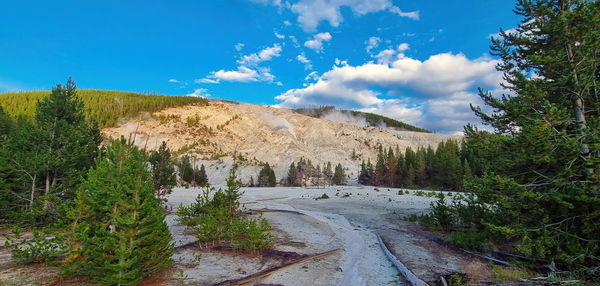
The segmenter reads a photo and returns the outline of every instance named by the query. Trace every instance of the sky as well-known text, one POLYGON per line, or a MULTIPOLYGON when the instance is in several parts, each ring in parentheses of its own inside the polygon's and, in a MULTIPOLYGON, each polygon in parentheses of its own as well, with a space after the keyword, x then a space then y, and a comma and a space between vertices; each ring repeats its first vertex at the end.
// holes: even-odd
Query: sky
POLYGON ((477 94, 478 87, 501 95, 502 74, 495 70, 497 60, 489 55, 490 37, 503 29, 514 29, 520 20, 512 11, 515 2, 503 0, 475 1, 317 0, 111 1, 23 1, 3 1, 0 22, 0 92, 26 90, 48 90, 72 77, 80 88, 103 89, 215 98, 280 107, 293 108, 326 105, 381 114, 440 133, 458 133, 466 123, 480 124, 468 104, 483 105, 477 94))

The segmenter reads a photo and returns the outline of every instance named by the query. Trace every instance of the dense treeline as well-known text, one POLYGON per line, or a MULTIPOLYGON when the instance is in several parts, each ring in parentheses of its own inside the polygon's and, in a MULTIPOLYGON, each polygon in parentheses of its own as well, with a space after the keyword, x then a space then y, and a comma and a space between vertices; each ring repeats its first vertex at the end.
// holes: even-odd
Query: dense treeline
POLYGON ((439 144, 435 151, 429 146, 428 148, 420 147, 415 152, 408 146, 402 154, 398 149, 394 151, 391 147, 386 151, 380 146, 377 160, 375 166, 369 161, 362 162, 358 180, 360 184, 379 186, 413 188, 432 188, 456 191, 461 191, 463 187, 463 178, 471 176, 473 167, 468 159, 474 157, 470 151, 454 140, 448 140, 439 144))
POLYGON ((320 118, 331 112, 338 112, 352 116, 360 118, 364 118, 369 126, 377 127, 382 126, 404 130, 427 133, 431 133, 431 131, 414 126, 388 117, 376 114, 352 110, 336 110, 335 106, 327 105, 311 108, 301 108, 293 110, 299 113, 316 118, 320 118))
MULTIPOLYGON (((198 104, 205 105, 209 102, 203 98, 184 96, 173 96, 151 95, 129 92, 86 89, 88 90, 78 90, 78 95, 84 105, 84 115, 88 122, 96 122, 100 128, 114 126, 120 118, 130 118, 138 116, 140 112, 144 111, 152 113, 169 107, 173 107, 191 104, 198 104)), ((29 92, 12 92, 0 94, 0 105, 8 115, 14 118, 22 117, 32 120, 36 112, 36 103, 50 94, 48 91, 33 91, 29 92)))
POLYGON ((339 163, 333 171, 331 162, 327 162, 321 169, 321 165, 313 165, 310 159, 299 158, 301 159, 297 162, 292 162, 289 167, 287 177, 284 183, 287 186, 306 186, 310 185, 314 186, 335 185, 343 185, 347 184, 346 174, 344 169, 339 163))
POLYGON ((545 260, 551 271, 563 270, 552 275, 571 278, 576 277, 594 281, 600 281, 600 143, 600 32, 598 25, 600 18, 600 1, 571 0, 567 1, 518 1, 515 12, 523 18, 517 29, 510 33, 501 31, 499 38, 493 38, 492 55, 500 57, 501 61, 497 68, 504 73, 505 85, 514 95, 495 96, 481 90, 480 96, 493 112, 488 114, 478 107, 471 108, 483 121, 494 129, 493 133, 469 126, 465 127, 466 139, 464 144, 477 160, 474 171, 477 175, 465 181, 464 189, 469 195, 450 204, 439 202, 433 207, 434 223, 449 228, 455 241, 475 246, 490 242, 513 246, 512 250, 523 255, 545 260))

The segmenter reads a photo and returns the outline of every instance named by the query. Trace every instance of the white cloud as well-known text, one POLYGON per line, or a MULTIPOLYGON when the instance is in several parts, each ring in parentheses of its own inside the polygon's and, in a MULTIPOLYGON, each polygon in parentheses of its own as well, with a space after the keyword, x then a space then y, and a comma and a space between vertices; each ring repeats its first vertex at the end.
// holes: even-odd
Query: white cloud
POLYGON ((202 97, 204 98, 212 96, 209 94, 207 89, 203 88, 197 88, 199 89, 194 89, 196 90, 192 93, 185 95, 187 96, 198 97, 202 97))
POLYGON ((279 39, 285 39, 285 35, 280 34, 275 31, 274 30, 274 35, 279 39))
MULTIPOLYGON (((319 77, 316 81, 301 89, 291 89, 276 97, 282 107, 299 107, 311 105, 333 104, 340 107, 357 109, 386 115, 403 121, 432 129, 439 132, 455 132, 461 130, 463 125, 470 121, 475 123, 476 119, 469 107, 469 103, 481 104, 479 98, 472 90, 477 87, 496 88, 502 79, 502 74, 494 69, 498 61, 486 57, 470 60, 462 54, 443 53, 431 56, 425 61, 404 57, 386 62, 374 63, 370 62, 357 66, 351 66, 346 63, 341 66, 337 65, 319 77), (386 91, 385 97, 380 93, 386 91)), ((401 45, 392 53, 397 56, 400 50, 406 50, 409 45, 401 45)))
POLYGON ((373 56, 373 57, 377 59, 377 63, 387 65, 393 62, 397 59, 400 59, 405 57, 404 53, 403 52, 409 49, 409 45, 406 43, 402 43, 396 48, 398 49, 386 49, 382 51, 380 51, 377 55, 373 56))
POLYGON ((241 51, 244 46, 244 44, 242 43, 237 43, 235 46, 235 48, 238 52, 241 51))
POLYGON ((262 62, 269 61, 275 57, 279 57, 282 50, 280 44, 275 44, 271 47, 268 47, 256 53, 243 56, 237 61, 239 65, 236 70, 226 70, 222 69, 218 71, 212 72, 206 77, 201 79, 196 79, 194 83, 206 83, 217 84, 222 81, 237 82, 259 82, 257 81, 273 83, 275 78, 275 76, 270 72, 270 68, 257 66, 262 62))
POLYGON ((399 52, 403 52, 409 49, 409 44, 405 43, 403 43, 399 45, 397 49, 399 52))
POLYGON ((399 8, 395 6, 389 8, 389 11, 403 17, 407 17, 412 19, 415 20, 419 20, 419 13, 418 11, 408 12, 404 12, 399 8))
POLYGON ((325 33, 320 33, 315 35, 313 39, 305 42, 304 45, 305 46, 316 51, 317 52, 321 52, 323 49, 323 42, 331 41, 332 37, 329 32, 323 32, 325 33))
POLYGON ((349 7, 357 17, 365 14, 383 11, 388 11, 403 17, 407 17, 416 20, 420 17, 418 12, 404 12, 399 8, 393 5, 392 0, 305 0, 301 0, 291 6, 291 10, 298 15, 298 22, 306 32, 314 32, 321 21, 327 21, 331 26, 336 27, 344 20, 341 14, 341 7, 349 7))
MULTIPOLYGON (((516 28, 513 28, 503 31, 507 34, 516 34, 517 32, 516 28)), ((493 37, 496 38, 500 38, 500 32, 496 33, 493 33, 489 34, 487 38, 491 38, 490 39, 493 37)))
POLYGON ((291 26, 292 23, 290 21, 286 20, 282 23, 286 26, 291 26))
POLYGON ((282 50, 281 46, 279 44, 275 44, 271 47, 267 47, 259 52, 248 55, 243 56, 238 62, 239 64, 246 65, 255 66, 261 62, 270 60, 275 57, 279 57, 282 50))
POLYGON ((377 55, 373 56, 377 59, 377 63, 387 65, 393 61, 396 55, 396 51, 392 49, 387 49, 382 51, 380 51, 377 55))
POLYGON ((366 52, 369 53, 371 53, 371 50, 378 47, 379 43, 381 42, 381 38, 377 37, 370 37, 368 41, 367 42, 366 52))
POLYGON ((305 81, 313 80, 317 80, 319 77, 317 71, 313 71, 307 75, 304 80, 305 81))
POLYGON ((267 5, 271 5, 279 7, 281 7, 283 6, 281 0, 251 0, 251 2, 263 4, 267 5))
POLYGON ((305 69, 310 70, 312 69, 311 61, 309 59, 308 60, 303 52, 296 57, 297 60, 303 64, 304 64, 305 68, 305 69))
POLYGON ((171 83, 179 83, 179 81, 175 79, 169 79, 168 82, 171 83))

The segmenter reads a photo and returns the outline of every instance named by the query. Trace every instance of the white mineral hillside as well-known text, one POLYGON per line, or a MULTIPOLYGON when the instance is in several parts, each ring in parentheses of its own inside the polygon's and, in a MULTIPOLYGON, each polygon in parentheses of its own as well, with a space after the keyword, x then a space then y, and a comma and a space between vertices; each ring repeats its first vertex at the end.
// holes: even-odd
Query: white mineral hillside
POLYGON ((259 163, 266 162, 273 166, 278 180, 285 176, 292 161, 296 162, 302 157, 322 166, 329 161, 333 164, 341 163, 345 168, 351 182, 356 179, 360 162, 369 159, 374 163, 377 157, 378 146, 404 149, 409 146, 414 149, 421 146, 436 146, 440 141, 460 136, 394 130, 386 128, 364 127, 364 119, 329 115, 321 119, 303 115, 289 109, 268 107, 257 105, 213 101, 207 106, 189 106, 166 109, 154 114, 125 122, 118 127, 104 129, 103 133, 109 137, 116 138, 122 136, 134 138, 136 145, 150 149, 156 149, 163 141, 167 142, 168 147, 178 155, 187 154, 194 158, 197 165, 205 164, 211 184, 221 184, 233 161, 233 155, 237 154, 240 170, 239 174, 244 182, 257 175, 260 168, 259 163))

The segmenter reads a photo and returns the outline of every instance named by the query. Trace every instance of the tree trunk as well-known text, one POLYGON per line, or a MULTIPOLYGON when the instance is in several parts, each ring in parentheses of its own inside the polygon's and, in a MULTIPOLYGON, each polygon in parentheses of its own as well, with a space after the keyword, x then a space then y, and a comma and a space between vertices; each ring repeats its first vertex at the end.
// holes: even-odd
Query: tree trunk
POLYGON ((36 176, 33 176, 32 181, 31 189, 30 200, 30 209, 32 208, 34 200, 35 192, 35 188, 36 176))

